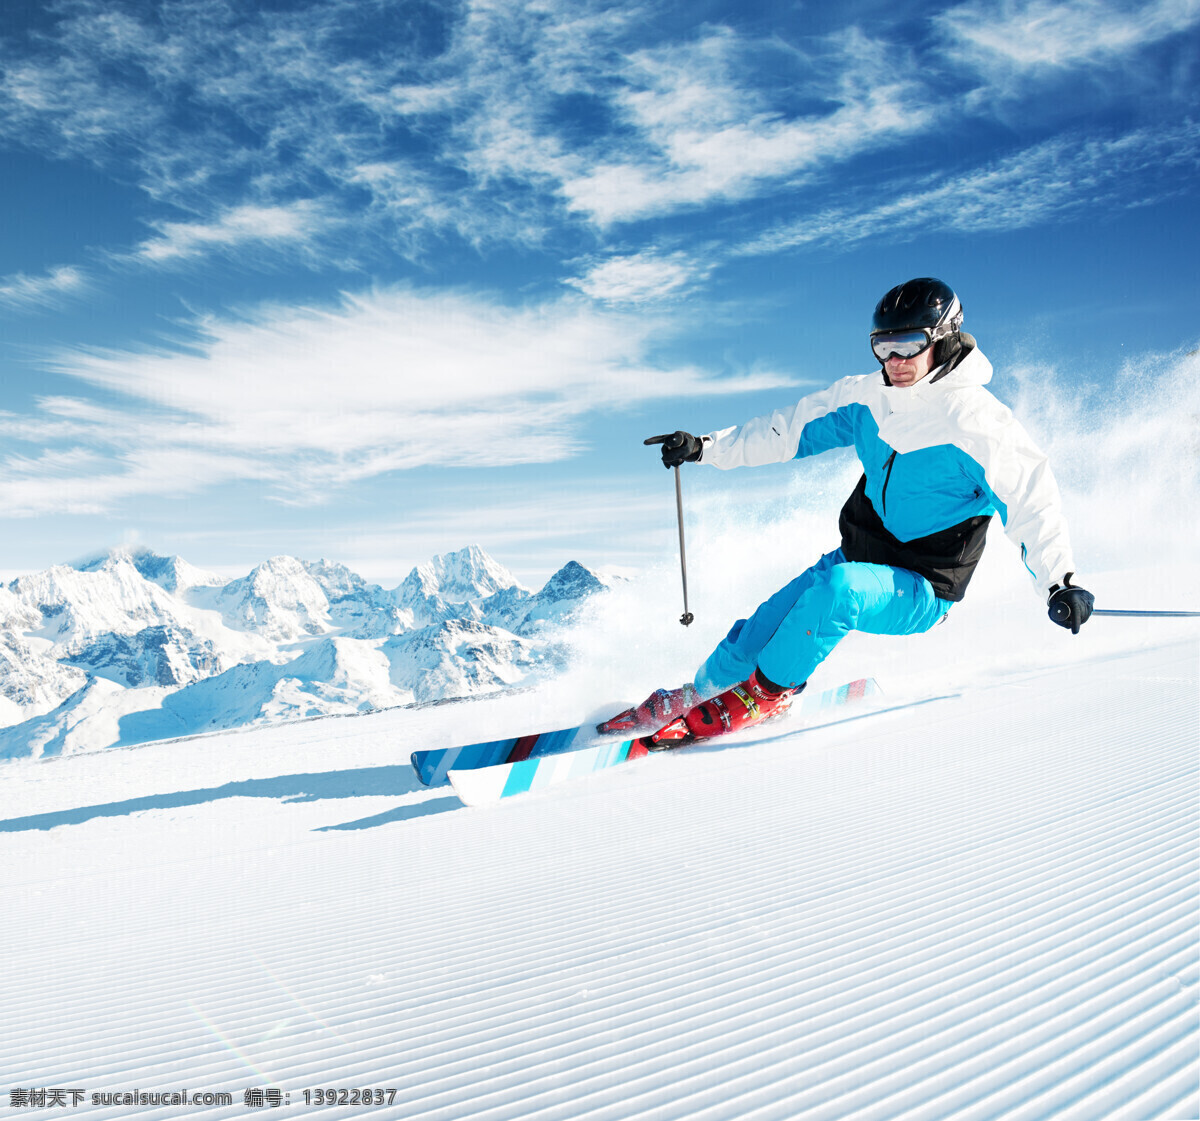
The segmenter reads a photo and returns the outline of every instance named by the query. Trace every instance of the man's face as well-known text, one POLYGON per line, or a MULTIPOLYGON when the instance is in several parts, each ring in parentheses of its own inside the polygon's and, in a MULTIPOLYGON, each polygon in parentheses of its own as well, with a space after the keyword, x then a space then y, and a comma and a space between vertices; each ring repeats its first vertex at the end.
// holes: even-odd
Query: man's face
POLYGON ((931 346, 912 358, 906 359, 895 357, 888 358, 885 365, 887 375, 893 387, 909 387, 926 377, 932 371, 935 346, 931 346))

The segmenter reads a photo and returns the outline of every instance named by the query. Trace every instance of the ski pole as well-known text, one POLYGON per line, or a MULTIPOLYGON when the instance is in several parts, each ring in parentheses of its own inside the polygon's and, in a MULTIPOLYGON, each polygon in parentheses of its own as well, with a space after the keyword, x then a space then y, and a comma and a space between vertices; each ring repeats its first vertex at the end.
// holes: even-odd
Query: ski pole
POLYGON ((684 612, 680 619, 681 625, 688 626, 694 621, 694 617, 688 608, 687 570, 686 563, 682 495, 680 469, 678 465, 674 467, 677 513, 684 606, 684 612))
POLYGON ((1200 617, 1200 611, 1159 611, 1100 609, 1094 609, 1091 614, 1096 615, 1137 617, 1200 617))
MULTIPOLYGON (((1200 612, 1188 611, 1158 611, 1103 609, 1093 609, 1089 614, 1097 616, 1136 617, 1200 617, 1200 612)), ((1052 609, 1051 619, 1065 625, 1070 618, 1070 609, 1066 604, 1058 603, 1052 609)))

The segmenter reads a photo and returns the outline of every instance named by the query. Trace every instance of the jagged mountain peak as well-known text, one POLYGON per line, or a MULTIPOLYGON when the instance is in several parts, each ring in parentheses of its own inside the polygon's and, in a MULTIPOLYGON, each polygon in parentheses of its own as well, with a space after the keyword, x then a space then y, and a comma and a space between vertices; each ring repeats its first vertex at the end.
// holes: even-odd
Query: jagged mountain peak
POLYGON ((19 577, 7 585, 10 592, 40 615, 39 635, 67 648, 89 636, 108 631, 133 633, 145 626, 164 624, 174 621, 179 603, 170 593, 142 576, 128 554, 116 554, 102 559, 92 567, 82 569, 65 565, 57 565, 43 571, 19 577))
POLYGON ((332 562, 323 558, 315 562, 305 561, 301 562, 306 571, 320 586, 331 601, 370 591, 375 592, 380 590, 377 585, 372 585, 341 562, 332 562))
POLYGON ((281 554, 270 557, 253 568, 247 579, 252 579, 258 576, 268 576, 273 575, 291 577, 302 574, 308 575, 308 570, 302 561, 291 555, 281 554))
POLYGON ((607 591, 609 585, 594 572, 573 559, 556 572, 536 594, 511 609, 510 615, 515 632, 524 635, 533 634, 547 626, 556 626, 574 622, 581 606, 596 594, 607 591))
POLYGON ((135 565, 145 578, 157 583, 169 592, 178 593, 190 588, 199 587, 214 587, 222 585, 225 581, 221 576, 194 566, 175 554, 167 557, 155 557, 153 561, 148 557, 140 562, 135 560, 135 565))
POLYGON ((303 562, 292 556, 279 555, 262 562, 245 577, 232 581, 220 590, 217 600, 226 618, 236 627, 257 632, 274 641, 289 641, 326 632, 330 629, 329 598, 303 562))
POLYGON ((119 546, 103 553, 92 556, 76 563, 71 567, 81 572, 112 571, 124 565, 132 566, 143 578, 174 594, 193 587, 219 586, 225 582, 221 577, 192 565, 177 555, 161 555, 144 546, 119 546))
POLYGON ((141 546, 120 545, 91 554, 73 562, 66 566, 80 572, 93 572, 111 568, 119 563, 135 563, 142 558, 162 559, 148 548, 141 546))
POLYGON ((223 593, 250 591, 264 595, 284 593, 325 598, 325 592, 320 581, 307 563, 293 556, 281 554, 271 557, 257 565, 244 577, 231 581, 226 585, 223 593))
POLYGON ((478 545, 471 545, 457 551, 434 556, 429 562, 415 567, 396 591, 402 598, 409 599, 414 596, 437 597, 452 603, 483 599, 503 589, 522 586, 513 574, 497 562, 478 545))
POLYGON ((538 594, 543 597, 560 599, 584 597, 606 589, 607 585, 596 573, 574 560, 570 560, 551 577, 538 594))

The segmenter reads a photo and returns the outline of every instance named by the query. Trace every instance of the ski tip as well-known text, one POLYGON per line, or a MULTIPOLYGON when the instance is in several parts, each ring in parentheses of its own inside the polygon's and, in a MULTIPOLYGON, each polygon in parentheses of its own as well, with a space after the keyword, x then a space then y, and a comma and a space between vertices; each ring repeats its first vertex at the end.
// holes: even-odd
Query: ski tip
POLYGON ((444 784, 444 777, 439 784, 434 782, 434 776, 437 770, 436 766, 431 766, 431 757, 436 753, 428 750, 419 750, 413 752, 410 757, 410 762, 420 782, 426 787, 444 784))

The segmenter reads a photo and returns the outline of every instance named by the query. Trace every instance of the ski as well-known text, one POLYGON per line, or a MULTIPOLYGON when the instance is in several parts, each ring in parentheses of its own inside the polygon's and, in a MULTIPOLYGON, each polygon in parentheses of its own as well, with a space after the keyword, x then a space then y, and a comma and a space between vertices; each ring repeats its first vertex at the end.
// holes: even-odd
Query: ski
MULTIPOLYGON (((611 735, 599 740, 592 724, 517 737, 437 749, 415 751, 411 755, 411 762, 420 781, 428 787, 448 784, 448 771, 477 769, 543 757, 592 746, 597 742, 612 743, 615 738, 611 735)), ((818 695, 810 703, 806 695, 802 697, 801 711, 809 713, 835 707, 870 696, 879 691, 875 679, 859 679, 818 695)))
POLYGON ((528 791, 541 789, 613 767, 630 759, 648 754, 647 750, 637 739, 597 744, 592 746, 515 762, 449 772, 449 779, 460 799, 468 806, 487 804, 528 791))
MULTIPOLYGON (((467 767, 451 764, 446 770, 447 777, 466 806, 486 804, 529 791, 541 789, 613 767, 649 753, 639 739, 608 741, 572 749, 569 745, 581 728, 552 735, 569 736, 567 746, 535 754, 531 752, 521 758, 488 763, 468 762, 467 767)), ((861 679, 821 693, 802 696, 799 710, 807 719, 855 704, 882 693, 875 679, 861 679)), ((493 744, 472 746, 497 750, 516 741, 498 741, 493 744)), ((470 752, 461 757, 469 761, 481 758, 482 754, 470 752)))
POLYGON ((444 785, 449 781, 447 775, 451 767, 462 770, 489 767, 499 764, 511 763, 569 750, 587 725, 570 728, 499 740, 440 749, 416 751, 411 754, 411 762, 420 781, 427 786, 444 785))

